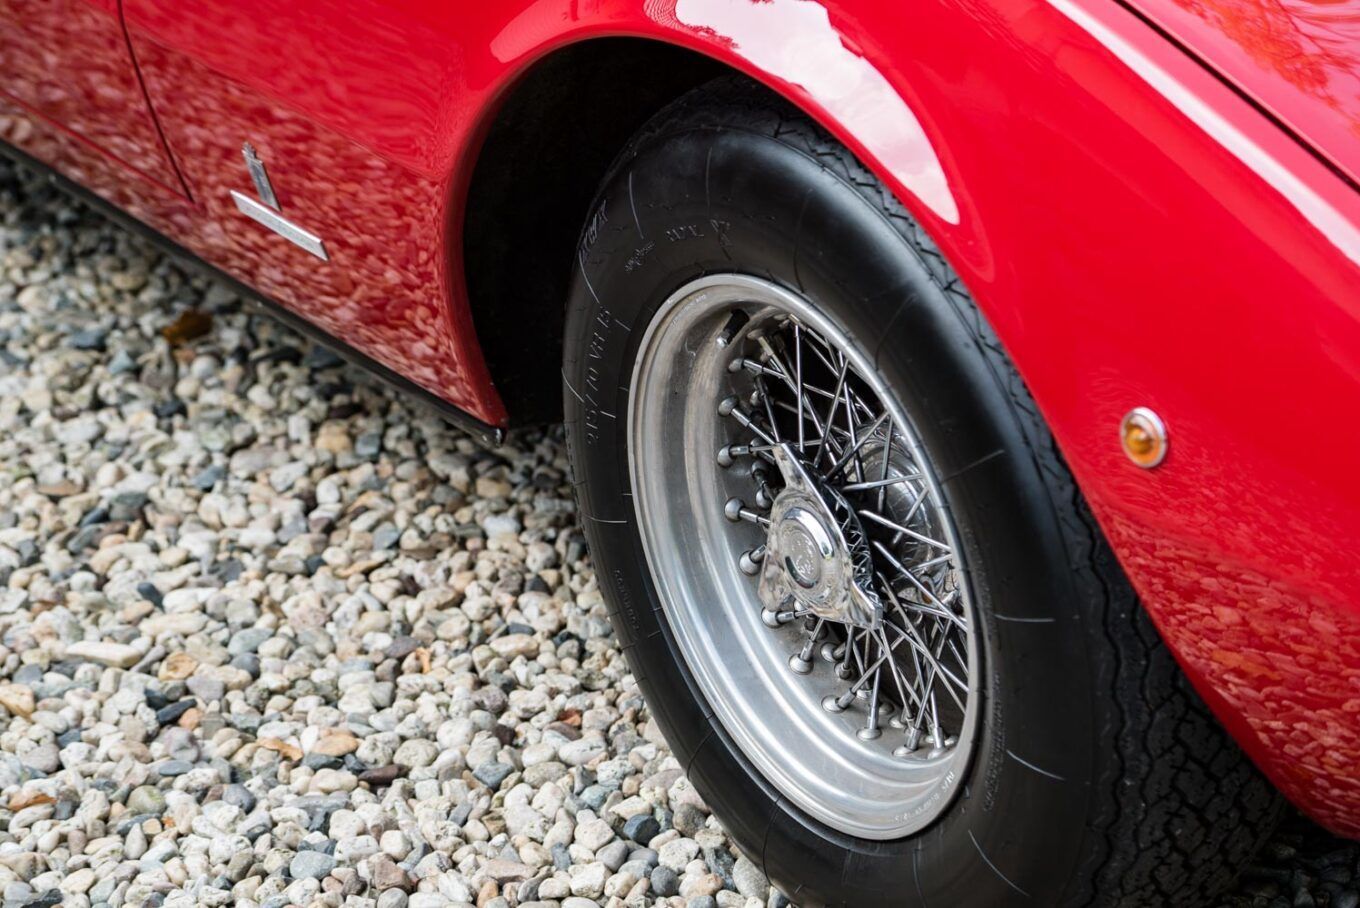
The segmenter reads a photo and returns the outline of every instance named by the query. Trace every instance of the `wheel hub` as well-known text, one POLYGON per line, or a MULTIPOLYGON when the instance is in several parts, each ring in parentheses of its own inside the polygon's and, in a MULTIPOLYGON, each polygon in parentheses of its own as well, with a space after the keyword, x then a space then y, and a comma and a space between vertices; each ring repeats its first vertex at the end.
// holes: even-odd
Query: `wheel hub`
POLYGON ((882 619, 883 603, 873 588, 872 559, 860 521, 843 497, 806 471, 788 444, 777 445, 771 452, 786 484, 774 500, 758 594, 766 610, 777 612, 791 609, 860 628, 876 629, 882 619))

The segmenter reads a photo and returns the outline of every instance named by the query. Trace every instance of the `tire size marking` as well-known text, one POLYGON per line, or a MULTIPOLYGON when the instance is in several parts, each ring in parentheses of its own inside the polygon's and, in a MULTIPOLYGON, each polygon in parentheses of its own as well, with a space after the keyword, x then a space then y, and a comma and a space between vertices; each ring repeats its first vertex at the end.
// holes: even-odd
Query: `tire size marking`
POLYGON ((724 249, 730 248, 732 244, 728 234, 731 226, 730 222, 717 219, 711 219, 705 224, 683 224, 664 229, 664 234, 669 242, 674 243, 682 242, 693 239, 702 239, 709 236, 706 228, 716 234, 720 245, 724 249))
POLYGON ((656 247, 654 242, 648 240, 645 244, 637 248, 625 264, 624 269, 626 273, 631 273, 642 267, 646 259, 656 247))
POLYGON ((607 306, 600 304, 591 324, 591 334, 586 346, 586 359, 583 364, 584 379, 581 394, 583 409, 584 438, 587 445, 593 446, 602 439, 603 419, 615 419, 615 415, 602 407, 604 376, 604 360, 614 329, 624 326, 607 306))
POLYGON ((598 241, 601 232, 608 220, 607 212, 608 198, 602 198, 596 210, 595 214, 587 225, 583 233, 578 253, 580 262, 583 266, 590 248, 598 241))
POLYGON ((616 599, 619 615, 623 620, 624 624, 633 631, 634 642, 643 638, 643 630, 639 616, 623 573, 620 569, 613 569, 612 574, 616 595, 616 599))
POLYGON ((730 255, 730 250, 734 245, 729 235, 731 224, 727 221, 716 219, 712 219, 708 222, 717 235, 717 239, 720 247, 726 254, 730 255))
POLYGON ((935 804, 947 796, 957 779, 956 773, 951 769, 937 785, 934 791, 923 801, 910 810, 899 814, 893 818, 896 822, 909 822, 931 810, 935 804))
POLYGON ((603 419, 614 419, 614 414, 602 407, 603 364, 611 333, 615 326, 626 327, 599 298, 590 282, 587 272, 587 262, 592 248, 599 239, 608 222, 607 199, 604 199, 583 232, 577 255, 582 277, 598 307, 591 324, 591 334, 586 346, 586 360, 583 365, 583 382, 579 396, 583 407, 582 424, 585 445, 593 447, 602 440, 603 419))
POLYGON ((670 242, 674 243, 696 238, 702 238, 706 236, 702 229, 701 225, 695 224, 688 224, 665 229, 665 235, 670 242))

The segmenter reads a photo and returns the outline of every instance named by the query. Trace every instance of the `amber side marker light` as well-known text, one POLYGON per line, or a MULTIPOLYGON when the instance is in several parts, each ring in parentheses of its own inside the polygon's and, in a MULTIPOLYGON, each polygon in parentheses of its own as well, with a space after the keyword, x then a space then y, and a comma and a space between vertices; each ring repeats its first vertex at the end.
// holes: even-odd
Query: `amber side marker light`
POLYGON ((1169 445, 1165 424, 1155 412, 1145 407, 1137 407, 1127 413, 1121 421, 1120 436, 1123 449, 1131 461, 1138 466, 1147 469, 1155 468, 1164 460, 1169 445))

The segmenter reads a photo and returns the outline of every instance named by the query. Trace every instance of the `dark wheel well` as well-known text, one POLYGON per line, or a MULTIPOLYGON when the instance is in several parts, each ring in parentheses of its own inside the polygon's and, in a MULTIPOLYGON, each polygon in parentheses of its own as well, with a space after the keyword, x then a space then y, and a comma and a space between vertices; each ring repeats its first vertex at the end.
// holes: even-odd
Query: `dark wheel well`
POLYGON ((536 63, 510 91, 490 128, 473 172, 463 226, 465 276, 474 322, 493 379, 515 424, 554 421, 561 417, 560 365, 564 312, 574 251, 590 204, 611 162, 632 136, 655 113, 693 87, 730 70, 707 56, 646 39, 606 38, 569 46, 536 63))

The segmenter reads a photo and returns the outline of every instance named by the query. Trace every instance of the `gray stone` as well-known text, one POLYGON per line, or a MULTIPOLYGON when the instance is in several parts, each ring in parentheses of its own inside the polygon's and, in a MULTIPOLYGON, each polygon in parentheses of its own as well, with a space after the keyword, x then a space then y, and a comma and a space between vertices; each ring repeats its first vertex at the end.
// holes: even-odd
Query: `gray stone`
POLYGON ((156 765, 155 769, 158 775, 165 778, 169 778, 183 775, 189 772, 193 769, 193 765, 187 761, 181 760, 169 760, 156 765))
POLYGON ((115 495, 109 502, 109 516, 112 521, 130 521, 139 518, 149 499, 147 494, 143 492, 125 492, 115 495))
POLYGON ((621 841, 616 841, 597 850, 596 857, 602 863, 612 872, 618 872, 628 858, 628 845, 621 841))
POLYGON ((679 875, 673 870, 664 866, 659 866, 652 870, 650 877, 650 887, 653 894, 662 897, 670 897, 678 894, 680 885, 679 875))
POLYGON ((376 904, 376 908, 406 908, 408 901, 408 897, 406 893, 399 889, 385 889, 379 894, 376 904))
POLYGON ((295 879, 319 879, 326 876, 335 868, 337 861, 333 856, 317 851, 303 851, 297 853, 289 863, 289 873, 295 879))
POLYGON ((191 480, 191 484, 196 488, 202 491, 209 491, 226 476, 226 471, 221 465, 213 465, 197 473, 191 480))
POLYGON ((413 738, 402 743, 393 757, 393 761, 396 765, 409 768, 420 768, 431 765, 438 756, 438 746, 432 741, 413 738))
POLYGON ((498 762, 489 762, 479 765, 473 772, 474 777, 492 790, 498 789, 503 781, 514 772, 514 767, 498 762))
POLYGON ((660 825, 651 814, 640 814, 630 818, 624 825, 623 830, 624 836, 640 844, 646 844, 660 834, 660 825))
POLYGON ((60 752, 58 747, 51 743, 45 743, 33 748, 24 754, 21 758, 23 765, 45 774, 56 772, 60 767, 60 752))
POLYGON ((246 653, 254 653, 262 643, 274 636, 274 632, 267 628, 255 627, 243 629, 234 634, 230 640, 227 648, 229 654, 236 656, 246 653))
POLYGON ((225 685, 222 681, 216 678, 200 675, 195 675, 186 682, 189 691, 205 703, 211 703, 221 700, 225 695, 226 690, 225 685))
POLYGON ((129 813, 136 815, 145 815, 160 816, 165 812, 166 800, 164 794, 154 786, 148 785, 143 785, 132 790, 127 799, 126 804, 129 813))
POLYGON ((698 807, 683 801, 675 810, 672 822, 675 829, 687 838, 693 838, 701 829, 705 828, 707 817, 698 807))
POLYGON ((242 784, 230 784, 223 789, 222 800, 227 803, 240 808, 242 812, 247 814, 254 810, 257 800, 254 794, 242 784))
POLYGON ((737 859, 733 868, 732 873, 736 890, 742 895, 748 898, 756 898, 764 903, 769 893, 769 884, 764 872, 744 856, 737 859))

